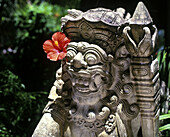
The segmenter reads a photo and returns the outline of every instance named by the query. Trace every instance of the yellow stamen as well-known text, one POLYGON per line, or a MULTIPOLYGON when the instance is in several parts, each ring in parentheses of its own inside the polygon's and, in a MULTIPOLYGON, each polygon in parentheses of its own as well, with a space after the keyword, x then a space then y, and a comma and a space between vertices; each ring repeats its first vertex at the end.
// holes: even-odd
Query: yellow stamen
POLYGON ((59 47, 58 41, 54 41, 55 45, 55 46, 59 47))

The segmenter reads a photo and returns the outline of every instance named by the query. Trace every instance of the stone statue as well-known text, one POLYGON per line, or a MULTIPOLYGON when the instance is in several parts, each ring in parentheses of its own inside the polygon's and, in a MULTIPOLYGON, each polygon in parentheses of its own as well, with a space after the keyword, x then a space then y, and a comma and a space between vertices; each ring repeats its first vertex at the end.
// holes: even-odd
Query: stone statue
POLYGON ((33 134, 33 137, 158 137, 159 117, 160 83, 158 69, 158 61, 153 55, 155 45, 157 36, 157 30, 145 6, 142 2, 139 2, 132 17, 123 8, 119 8, 113 11, 108 9, 100 8, 88 10, 86 13, 79 10, 68 10, 68 15, 62 18, 62 31, 72 40, 68 45, 66 59, 61 62, 61 67, 56 74, 56 80, 50 92, 49 98, 50 100, 44 110, 44 114, 33 134))

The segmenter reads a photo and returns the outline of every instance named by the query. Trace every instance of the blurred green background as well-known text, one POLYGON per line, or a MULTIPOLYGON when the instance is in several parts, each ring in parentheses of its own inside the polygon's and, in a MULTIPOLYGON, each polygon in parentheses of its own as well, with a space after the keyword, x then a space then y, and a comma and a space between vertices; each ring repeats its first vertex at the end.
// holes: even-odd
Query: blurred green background
POLYGON ((78 8, 80 1, 70 0, 51 0, 47 1, 41 0, 0 0, 0 137, 22 137, 31 136, 32 133, 39 120, 42 115, 42 111, 48 101, 47 99, 49 91, 52 86, 55 79, 55 74, 56 70, 60 67, 60 61, 54 62, 47 59, 42 47, 45 40, 50 39, 53 33, 60 30, 60 19, 67 13, 67 8, 78 8))
MULTIPOLYGON (((60 28, 61 23, 60 22, 61 17, 67 14, 67 10, 72 8, 88 10, 88 7, 93 8, 83 0, 21 0, 0 0, 0 137, 30 137, 41 116, 42 116, 42 111, 46 104, 49 91, 52 86, 55 79, 55 72, 60 66, 60 61, 54 62, 50 61, 47 59, 42 47, 44 41, 51 38, 52 34, 57 31, 61 31, 60 28)), ((168 51, 168 46, 165 46, 164 34, 164 30, 160 30, 159 35, 157 51, 155 53, 159 60, 160 68, 161 80, 164 80, 170 88, 170 79, 169 81, 170 73, 169 74, 170 66, 170 55, 168 51)), ((98 0, 94 6, 94 7, 100 5, 98 0)))

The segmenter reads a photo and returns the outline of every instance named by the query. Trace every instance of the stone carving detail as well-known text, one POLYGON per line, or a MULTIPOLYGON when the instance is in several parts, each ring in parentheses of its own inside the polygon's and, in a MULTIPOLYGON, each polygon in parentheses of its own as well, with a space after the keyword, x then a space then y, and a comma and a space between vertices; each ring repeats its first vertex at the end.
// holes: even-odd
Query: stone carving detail
MULTIPOLYGON (((62 30, 71 40, 67 48, 67 54, 66 59, 61 62, 61 67, 56 74, 56 80, 50 92, 49 99, 51 100, 44 109, 44 113, 50 113, 51 118, 57 123, 56 129, 58 132, 55 136, 86 137, 136 137, 140 136, 145 137, 158 137, 158 125, 160 90, 160 83, 158 69, 158 62, 152 55, 154 50, 157 34, 157 30, 144 4, 141 1, 137 6, 135 11, 131 19, 129 13, 125 14, 125 10, 123 8, 119 8, 113 11, 108 9, 100 8, 88 10, 86 13, 79 10, 68 10, 68 15, 62 18, 62 30)), ((38 133, 42 129, 38 126, 33 135, 37 137, 38 133)), ((45 134, 42 136, 50 136, 45 134)))

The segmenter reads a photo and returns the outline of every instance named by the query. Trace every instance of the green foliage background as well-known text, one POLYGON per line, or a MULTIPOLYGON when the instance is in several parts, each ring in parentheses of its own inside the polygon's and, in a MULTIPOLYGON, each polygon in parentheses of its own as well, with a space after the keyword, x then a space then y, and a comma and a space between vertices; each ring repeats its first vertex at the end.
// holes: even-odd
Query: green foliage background
POLYGON ((31 131, 29 131, 32 122, 39 120, 35 116, 40 113, 40 110, 42 110, 42 106, 44 105, 44 101, 48 101, 42 97, 46 97, 47 93, 43 91, 39 92, 27 92, 26 93, 24 84, 21 83, 21 81, 18 76, 14 75, 13 73, 8 70, 7 70, 0 72, 0 98, 1 102, 0 111, 0 122, 1 120, 0 127, 0 136, 10 137, 13 136, 26 136, 27 133, 31 131))
POLYGON ((48 101, 47 98, 49 93, 48 93, 55 79, 55 73, 56 69, 60 66, 60 62, 52 62, 47 59, 42 48, 43 42, 48 39, 51 39, 52 34, 57 31, 60 31, 60 20, 67 12, 67 8, 74 8, 79 6, 80 0, 46 0, 48 1, 40 0, 0 0, 0 137, 22 137, 31 136, 33 131, 39 120, 42 114, 42 111, 48 101))

